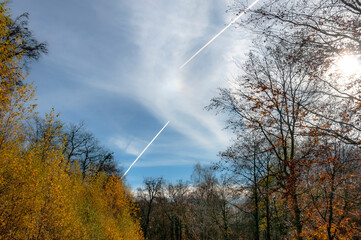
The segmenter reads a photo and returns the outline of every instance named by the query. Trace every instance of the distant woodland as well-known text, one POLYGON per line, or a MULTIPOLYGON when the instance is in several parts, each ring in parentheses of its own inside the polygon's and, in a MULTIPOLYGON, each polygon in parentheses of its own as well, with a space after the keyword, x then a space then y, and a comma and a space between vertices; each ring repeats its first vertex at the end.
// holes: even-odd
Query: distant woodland
MULTIPOLYGON (((230 147, 220 150, 219 161, 209 166, 195 165, 190 181, 180 180, 173 184, 162 178, 145 178, 143 187, 131 192, 121 177, 121 172, 112 152, 102 145, 84 124, 63 123, 54 110, 42 117, 36 111, 34 86, 26 81, 25 76, 31 64, 47 52, 48 46, 34 38, 28 27, 28 14, 14 18, 10 16, 6 1, 0 2, 0 72, 1 76, 0 95, 0 239, 164 239, 237 240, 241 239, 268 240, 274 239, 323 240, 361 239, 361 21, 361 2, 357 0, 267 0, 259 2, 259 7, 249 11, 237 24, 237 30, 250 29, 257 37, 245 61, 237 62, 241 74, 233 80, 229 88, 221 88, 206 109, 227 118, 225 127, 233 132, 230 147), (339 64, 346 59, 354 59, 346 64, 339 64)), ((247 7, 243 1, 235 1, 228 11, 238 16, 247 7)))

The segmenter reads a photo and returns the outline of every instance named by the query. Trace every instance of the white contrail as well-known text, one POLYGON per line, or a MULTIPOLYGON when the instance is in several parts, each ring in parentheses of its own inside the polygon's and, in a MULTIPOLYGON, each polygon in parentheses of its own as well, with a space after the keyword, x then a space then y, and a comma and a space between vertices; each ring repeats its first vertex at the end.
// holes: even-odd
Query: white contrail
POLYGON ((165 128, 169 123, 169 120, 157 134, 144 149, 138 156, 135 160, 130 166, 127 170, 122 177, 123 179, 124 177, 136 162, 142 155, 153 142, 158 136, 165 128))
POLYGON ((178 68, 181 69, 185 66, 194 58, 205 48, 211 43, 218 37, 233 24, 243 15, 256 4, 259 0, 256 0, 250 5, 241 13, 234 19, 224 28, 218 33, 209 41, 202 47, 191 57, 182 65, 178 68))
MULTIPOLYGON (((241 13, 234 19, 224 28, 218 33, 209 41, 202 47, 191 57, 182 65, 178 68, 181 69, 185 66, 192 60, 205 48, 210 44, 226 30, 233 24, 250 9, 260 0, 256 0, 250 5, 241 13)), ((169 123, 169 120, 158 133, 150 142, 145 148, 134 161, 127 170, 122 177, 123 178, 129 171, 136 162, 142 155, 153 142, 164 129, 169 123)))

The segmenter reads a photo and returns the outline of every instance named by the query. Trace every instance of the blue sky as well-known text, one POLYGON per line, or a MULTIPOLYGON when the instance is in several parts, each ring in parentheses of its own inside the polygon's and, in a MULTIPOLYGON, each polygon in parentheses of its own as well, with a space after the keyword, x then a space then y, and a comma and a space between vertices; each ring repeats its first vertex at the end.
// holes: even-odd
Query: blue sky
POLYGON ((232 0, 112 0, 102 1, 94 0, 60 1, 38 0, 14 0, 9 4, 14 17, 26 11, 30 14, 30 27, 38 40, 48 42, 49 54, 32 65, 28 81, 34 82, 37 87, 38 110, 42 115, 54 107, 64 122, 75 122, 84 121, 90 131, 94 133, 104 146, 115 152, 116 159, 125 170, 167 121, 171 121, 168 126, 127 175, 127 183, 135 188, 141 185, 144 177, 163 177, 170 181, 189 178, 195 163, 208 164, 218 160, 217 153, 227 147, 232 134, 224 130, 224 121, 213 113, 203 109, 217 93, 217 87, 228 87, 228 81, 233 79, 239 74, 234 59, 242 59, 249 49, 251 42, 250 33, 243 29, 230 28, 183 69, 178 69, 187 59, 230 21, 233 15, 225 13, 232 0))

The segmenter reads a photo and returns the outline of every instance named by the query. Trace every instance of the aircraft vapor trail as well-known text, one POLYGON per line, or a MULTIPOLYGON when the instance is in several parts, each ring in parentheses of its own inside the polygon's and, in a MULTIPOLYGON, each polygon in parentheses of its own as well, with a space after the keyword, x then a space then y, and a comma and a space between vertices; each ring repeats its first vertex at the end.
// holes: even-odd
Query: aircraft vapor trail
POLYGON ((132 167, 142 155, 153 142, 158 136, 166 127, 169 123, 169 120, 157 134, 149 143, 138 156, 135 160, 130 166, 127 170, 122 177, 123 180, 124 177, 132 167))
MULTIPOLYGON (((250 9, 260 0, 256 0, 250 5, 241 13, 234 19, 225 27, 210 40, 202 47, 192 56, 182 65, 178 68, 181 69, 184 67, 191 61, 204 49, 210 44, 217 38, 226 30, 233 24, 250 9)), ((130 166, 127 170, 122 177, 123 179, 125 176, 129 171, 132 167, 147 149, 153 142, 158 136, 165 128, 169 123, 169 120, 157 134, 143 150, 130 166)))
POLYGON ((234 19, 224 28, 218 33, 209 41, 202 47, 191 57, 182 65, 178 68, 181 69, 189 63, 194 58, 205 48, 210 44, 217 38, 226 30, 233 24, 243 15, 256 4, 259 0, 256 0, 250 5, 241 13, 234 19))

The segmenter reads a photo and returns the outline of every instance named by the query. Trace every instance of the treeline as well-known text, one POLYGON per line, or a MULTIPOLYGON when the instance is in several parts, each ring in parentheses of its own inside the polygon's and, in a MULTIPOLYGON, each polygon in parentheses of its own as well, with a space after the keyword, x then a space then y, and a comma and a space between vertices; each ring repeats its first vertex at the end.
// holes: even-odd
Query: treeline
MULTIPOLYGON (((143 187, 139 188, 135 194, 135 198, 139 208, 140 221, 145 239, 169 239, 173 240, 188 239, 230 240, 245 239, 295 239, 296 229, 293 205, 288 201, 294 201, 288 198, 287 193, 282 190, 275 174, 271 174, 270 161, 258 157, 233 161, 220 177, 217 170, 219 166, 203 167, 197 163, 195 167, 190 181, 179 180, 175 183, 170 183, 162 178, 145 178, 143 187)), ((361 189, 360 166, 351 165, 347 168, 336 165, 333 173, 328 165, 325 169, 318 168, 308 174, 315 178, 305 179, 302 185, 302 191, 298 195, 303 232, 301 237, 305 239, 328 239, 328 224, 333 224, 329 231, 335 237, 330 239, 358 239, 360 235, 361 218, 359 214, 361 210, 359 193, 361 189), (323 172, 328 170, 332 176, 328 176, 323 172)), ((350 157, 349 161, 356 160, 350 157)))
POLYGON ((119 176, 120 172, 114 159, 113 154, 101 146, 94 136, 87 131, 82 124, 74 125, 63 125, 52 110, 43 120, 35 111, 37 107, 33 100, 34 92, 33 84, 27 84, 24 78, 24 72, 31 61, 39 58, 46 50, 46 45, 35 40, 27 26, 27 15, 25 14, 14 20, 11 19, 5 2, 0 2, 0 75, 1 79, 0 90, 0 239, 143 239, 139 223, 135 216, 137 208, 128 189, 119 176))
MULTIPOLYGON (((361 163, 360 140, 361 98, 360 92, 361 72, 361 2, 348 0, 309 0, 297 1, 269 0, 253 11, 249 11, 246 18, 239 24, 257 33, 258 39, 244 62, 238 64, 242 74, 232 81, 229 88, 220 89, 218 96, 212 99, 207 109, 226 114, 228 118, 226 127, 234 132, 233 144, 220 153, 221 160, 213 166, 225 175, 224 180, 217 180, 211 170, 197 170, 200 181, 195 181, 188 185, 183 183, 162 185, 160 180, 146 180, 144 188, 139 192, 138 201, 141 207, 143 233, 150 239, 313 239, 361 239, 361 163), (345 59, 354 59, 345 66, 338 64, 345 59)), ((237 15, 248 6, 236 1, 233 9, 237 15)))
POLYGON ((245 220, 250 218, 239 211, 240 204, 244 201, 243 194, 224 177, 217 177, 216 172, 213 167, 202 167, 199 163, 195 167, 190 181, 186 181, 180 180, 175 183, 168 183, 162 178, 145 178, 143 187, 138 189, 136 193, 136 201, 139 206, 139 214, 145 239, 170 239, 174 240, 187 239, 237 239, 245 233, 251 231, 245 220))

